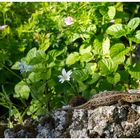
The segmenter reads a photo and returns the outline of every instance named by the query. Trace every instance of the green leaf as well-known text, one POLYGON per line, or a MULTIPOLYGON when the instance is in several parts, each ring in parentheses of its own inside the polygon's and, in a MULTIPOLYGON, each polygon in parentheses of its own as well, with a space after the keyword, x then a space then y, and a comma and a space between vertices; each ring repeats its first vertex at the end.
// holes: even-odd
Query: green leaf
POLYGON ((80 61, 83 62, 88 62, 92 60, 93 59, 93 55, 90 51, 89 53, 83 53, 80 58, 80 61))
MULTIPOLYGON (((43 114, 44 113, 40 111, 44 111, 43 110, 44 107, 43 107, 41 102, 38 100, 35 99, 31 101, 31 105, 29 107, 27 111, 27 115, 32 115, 33 118, 35 118, 39 115, 43 114)), ((44 112, 45 114, 45 109, 44 112)))
POLYGON ((42 81, 40 81, 38 82, 32 83, 31 87, 30 87, 32 90, 31 94, 32 98, 36 98, 34 99, 41 98, 42 97, 45 90, 45 87, 46 83, 42 81))
POLYGON ((79 50, 81 55, 80 56, 80 61, 83 62, 87 62, 93 59, 93 54, 91 52, 91 46, 85 48, 85 47, 83 44, 80 48, 80 50, 79 50))
POLYGON ((107 29, 106 33, 107 31, 107 34, 114 36, 115 38, 119 38, 126 35, 126 31, 123 25, 121 24, 116 24, 111 26, 107 29))
POLYGON ((91 80, 89 80, 88 79, 87 84, 92 84, 98 81, 100 77, 101 76, 97 73, 93 73, 95 74, 92 74, 92 76, 91 80))
POLYGON ((47 81, 48 88, 49 87, 53 87, 57 85, 57 83, 59 80, 58 81, 53 79, 51 79, 47 81))
POLYGON ((107 76, 107 80, 109 83, 114 84, 113 77, 111 76, 107 76))
POLYGON ((41 41, 42 39, 40 46, 39 44, 39 49, 45 51, 49 48, 51 43, 49 37, 50 39, 50 34, 44 35, 45 34, 41 35, 40 39, 41 37, 41 41))
POLYGON ((116 10, 114 6, 112 6, 108 7, 109 11, 108 9, 108 15, 110 19, 113 19, 115 17, 116 11, 116 10))
POLYGON ((48 80, 50 78, 51 74, 51 69, 47 69, 49 70, 46 72, 37 72, 35 73, 36 72, 29 73, 31 74, 27 77, 29 78, 31 82, 37 82, 41 80, 48 80))
POLYGON ((66 62, 67 65, 71 65, 77 62, 78 60, 79 62, 80 56, 78 52, 74 52, 72 53, 67 57, 66 62))
POLYGON ((22 115, 21 114, 15 106, 13 106, 13 108, 9 111, 11 111, 10 114, 11 118, 13 115, 17 120, 22 122, 22 115))
POLYGON ((130 38, 133 42, 140 43, 140 30, 136 31, 136 32, 134 36, 130 38))
POLYGON ((33 65, 32 70, 34 72, 39 72, 37 71, 44 72, 46 70, 46 66, 42 63, 38 63, 38 64, 33 65))
POLYGON ((101 78, 103 79, 100 79, 96 85, 97 88, 101 91, 108 90, 108 91, 112 89, 112 84, 107 81, 108 80, 101 78))
POLYGON ((127 25, 131 30, 134 30, 139 26, 140 22, 140 18, 138 17, 134 17, 136 18, 131 19, 127 25))
POLYGON ((121 78, 119 73, 115 73, 114 78, 114 83, 115 85, 120 81, 120 77, 121 78))
POLYGON ((19 66, 20 62, 16 62, 11 68, 12 69, 19 70, 19 66))
POLYGON ((36 50, 36 48, 32 48, 27 54, 27 55, 25 59, 27 64, 28 63, 29 64, 31 60, 35 57, 36 57, 37 48, 36 50))
POLYGON ((114 73, 116 74, 112 76, 108 76, 107 79, 107 81, 112 84, 115 85, 120 81, 120 74, 118 73, 114 73))
POLYGON ((86 90, 87 89, 87 85, 82 82, 83 81, 78 81, 79 88, 79 92, 82 92, 86 90))
POLYGON ((86 68, 89 74, 92 74, 90 75, 94 74, 97 69, 97 63, 87 63, 86 66, 86 68))
POLYGON ((101 16, 107 17, 107 14, 108 8, 103 6, 99 8, 99 12, 103 15, 101 16))
POLYGON ((60 50, 54 49, 48 52, 48 55, 52 57, 54 59, 59 56, 65 52, 67 48, 65 48, 60 50))
POLYGON ((73 42, 77 39, 81 37, 80 36, 78 33, 73 33, 72 35, 70 31, 67 31, 67 36, 69 36, 69 41, 67 42, 73 42))
POLYGON ((26 57, 22 58, 21 61, 26 62, 28 64, 33 64, 31 65, 39 63, 46 59, 46 55, 44 51, 40 50, 35 49, 37 48, 33 48, 27 53, 26 57))
POLYGON ((40 73, 31 72, 29 76, 28 77, 31 82, 37 82, 41 80, 41 73, 39 72, 40 73))
POLYGON ((128 70, 131 76, 136 79, 140 80, 140 62, 135 63, 133 66, 131 66, 129 70, 128 70))
POLYGON ((119 64, 123 63, 125 59, 125 55, 130 51, 130 48, 125 48, 124 44, 120 43, 118 43, 114 45, 110 48, 110 54, 112 59, 114 63, 119 64))
POLYGON ((46 56, 45 52, 41 50, 37 50, 35 56, 31 58, 30 63, 31 65, 39 63, 45 60, 46 60, 47 57, 46 56))
POLYGON ((32 114, 36 111, 37 111, 37 107, 32 105, 31 107, 30 105, 28 112, 27 110, 27 115, 31 115, 32 114))
POLYGON ((103 41, 102 45, 103 55, 107 55, 107 57, 110 53, 110 49, 109 51, 110 45, 110 40, 107 36, 103 41))
POLYGON ((135 37, 140 41, 140 30, 136 31, 136 33, 135 37))
POLYGON ((80 54, 89 53, 90 53, 92 48, 90 47, 92 46, 89 46, 85 48, 85 47, 86 46, 82 45, 79 50, 80 54))
POLYGON ((98 55, 102 53, 102 40, 101 39, 97 39, 97 37, 94 41, 93 46, 93 50, 92 50, 94 54, 98 54, 98 55))
MULTIPOLYGON (((29 64, 34 65, 43 61, 47 58, 45 52, 44 52, 41 50, 36 50, 36 48, 31 49, 29 52, 28 52, 26 57, 22 58, 21 61, 27 63, 25 64, 29 64)), ((20 62, 16 62, 12 67, 12 69, 19 69, 19 65, 18 67, 19 63, 20 62)))
POLYGON ((72 75, 74 79, 75 80, 80 81, 78 80, 82 81, 86 80, 88 78, 88 74, 86 70, 74 70, 72 74, 72 75))
POLYGON ((111 58, 107 58, 100 60, 98 64, 99 64, 99 66, 101 73, 105 76, 110 74, 111 73, 116 71, 118 66, 119 65, 115 64, 111 58))
POLYGON ((15 93, 17 93, 13 96, 19 98, 28 99, 30 91, 30 89, 27 84, 23 81, 19 82, 17 85, 16 83, 15 89, 15 93))

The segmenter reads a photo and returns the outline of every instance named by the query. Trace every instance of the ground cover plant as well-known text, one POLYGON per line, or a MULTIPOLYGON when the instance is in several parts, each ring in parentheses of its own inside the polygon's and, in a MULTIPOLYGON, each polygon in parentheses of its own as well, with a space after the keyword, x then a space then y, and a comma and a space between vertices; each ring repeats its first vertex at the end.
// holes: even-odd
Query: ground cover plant
POLYGON ((0 97, 1 117, 6 116, 11 127, 13 122, 23 123, 23 119, 28 116, 35 118, 40 115, 48 113, 53 110, 69 103, 72 98, 79 95, 89 99, 92 95, 105 90, 118 90, 122 91, 134 88, 135 89, 139 87, 140 73, 139 49, 140 37, 140 4, 138 3, 107 2, 89 3, 90 2, 72 3, 65 2, 57 3, 25 3, 13 3, 0 3, 0 75, 0 97))

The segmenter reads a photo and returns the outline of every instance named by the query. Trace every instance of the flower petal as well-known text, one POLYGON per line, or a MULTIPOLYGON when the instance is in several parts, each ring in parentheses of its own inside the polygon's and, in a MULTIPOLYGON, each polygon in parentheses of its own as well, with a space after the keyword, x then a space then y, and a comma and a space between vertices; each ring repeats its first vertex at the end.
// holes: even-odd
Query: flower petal
POLYGON ((62 75, 59 75, 58 78, 62 78, 62 75))
POLYGON ((68 73, 66 74, 70 76, 72 73, 71 69, 70 71, 66 72, 68 73))
POLYGON ((62 75, 65 76, 67 74, 65 69, 62 69, 62 75))
POLYGON ((63 77, 62 79, 59 80, 59 82, 63 83, 64 81, 63 77))
POLYGON ((0 25, 0 30, 4 30, 7 26, 8 28, 8 25, 2 25, 1 27, 0 25))
POLYGON ((74 23, 73 20, 73 18, 69 16, 67 17, 66 17, 64 21, 66 25, 70 25, 74 23))

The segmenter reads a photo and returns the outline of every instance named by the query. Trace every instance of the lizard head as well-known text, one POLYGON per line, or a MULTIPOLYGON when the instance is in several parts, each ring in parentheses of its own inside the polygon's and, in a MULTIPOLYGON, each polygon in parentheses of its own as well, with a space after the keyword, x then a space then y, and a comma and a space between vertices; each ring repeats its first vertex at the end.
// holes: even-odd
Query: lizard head
POLYGON ((140 102, 140 94, 135 94, 131 93, 133 94, 128 94, 126 97, 125 101, 129 102, 130 103, 140 102))

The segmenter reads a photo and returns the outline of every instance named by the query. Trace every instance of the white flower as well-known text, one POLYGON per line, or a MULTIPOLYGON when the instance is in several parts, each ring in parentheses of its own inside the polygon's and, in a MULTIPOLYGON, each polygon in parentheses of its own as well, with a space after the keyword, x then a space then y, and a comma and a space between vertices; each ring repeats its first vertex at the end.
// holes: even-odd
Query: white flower
POLYGON ((31 65, 28 65, 24 62, 20 62, 18 66, 20 70, 21 73, 31 71, 32 67, 31 65))
POLYGON ((0 25, 0 30, 3 30, 9 26, 7 25, 2 25, 1 27, 0 25))
POLYGON ((111 21, 110 19, 110 23, 115 23, 115 20, 113 18, 111 21))
POLYGON ((73 73, 70 71, 66 72, 66 70, 64 69, 62 69, 62 75, 57 76, 60 78, 59 81, 59 82, 63 83, 65 81, 69 81, 70 79, 70 75, 73 73))
POLYGON ((69 16, 67 17, 66 17, 64 21, 66 25, 71 25, 75 22, 73 22, 73 18, 69 16))

